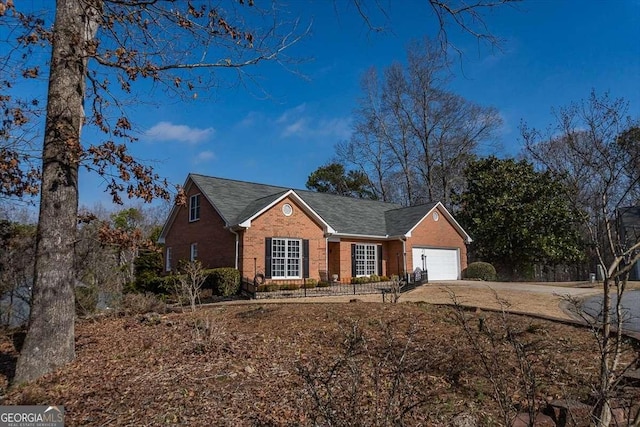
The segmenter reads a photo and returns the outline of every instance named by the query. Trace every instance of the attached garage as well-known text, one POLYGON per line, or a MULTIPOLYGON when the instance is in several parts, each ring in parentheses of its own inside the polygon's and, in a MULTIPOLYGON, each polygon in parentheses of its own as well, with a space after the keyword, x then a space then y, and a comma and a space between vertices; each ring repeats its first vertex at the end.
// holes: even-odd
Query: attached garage
POLYGON ((441 280, 456 280, 460 278, 460 258, 458 249, 445 249, 419 248, 413 247, 412 252, 413 267, 412 272, 418 268, 423 271, 427 271, 428 281, 441 280))

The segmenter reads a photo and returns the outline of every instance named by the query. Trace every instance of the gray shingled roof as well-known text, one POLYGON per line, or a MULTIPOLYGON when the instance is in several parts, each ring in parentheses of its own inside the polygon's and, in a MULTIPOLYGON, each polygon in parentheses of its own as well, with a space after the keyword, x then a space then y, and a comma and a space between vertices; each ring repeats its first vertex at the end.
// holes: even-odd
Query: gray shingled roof
POLYGON ((384 202, 353 198, 305 190, 301 190, 193 174, 189 176, 223 217, 228 226, 235 226, 250 218, 258 212, 268 206, 291 189, 332 228, 339 234, 377 236, 399 236, 408 232, 434 207, 435 203, 410 207, 384 202))

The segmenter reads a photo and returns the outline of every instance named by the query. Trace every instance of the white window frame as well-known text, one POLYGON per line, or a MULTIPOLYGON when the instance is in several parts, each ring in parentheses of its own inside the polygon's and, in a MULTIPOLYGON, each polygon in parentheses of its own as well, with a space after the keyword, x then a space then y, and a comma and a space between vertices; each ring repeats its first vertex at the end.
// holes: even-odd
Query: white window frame
POLYGON ((201 199, 200 194, 197 194, 190 196, 189 203, 189 222, 199 221, 200 217, 201 199))
POLYGON ((191 243, 190 248, 190 261, 194 262, 193 261, 197 260, 198 256, 198 244, 197 242, 195 243, 191 243))
POLYGON ((166 272, 170 272, 172 269, 171 263, 172 261, 172 249, 171 247, 167 247, 165 251, 165 270, 166 272))
POLYGON ((354 262, 356 263, 355 269, 356 273, 356 277, 366 277, 377 274, 378 270, 378 245, 374 244, 355 244, 355 258, 354 262))
POLYGON ((280 238, 272 238, 271 243, 271 278, 276 279, 301 279, 303 272, 302 257, 303 259, 303 248, 302 239, 280 238))

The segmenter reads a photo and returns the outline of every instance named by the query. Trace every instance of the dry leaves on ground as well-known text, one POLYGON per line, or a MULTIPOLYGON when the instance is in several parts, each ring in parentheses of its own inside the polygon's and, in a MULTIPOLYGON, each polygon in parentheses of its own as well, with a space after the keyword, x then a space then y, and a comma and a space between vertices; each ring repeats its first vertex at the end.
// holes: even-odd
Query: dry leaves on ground
MULTIPOLYGON (((187 313, 150 316, 132 316, 77 323, 77 360, 67 367, 45 377, 35 383, 16 388, 6 395, 3 404, 60 404, 65 406, 67 425, 182 425, 199 426, 222 425, 309 425, 333 422, 343 425, 391 425, 401 420, 407 425, 449 425, 452 418, 461 412, 472 414, 483 424, 502 420, 496 397, 495 383, 500 383, 512 410, 521 410, 527 402, 526 376, 507 336, 518 337, 536 380, 535 405, 539 405, 549 398, 570 398, 587 401, 597 373, 597 360, 593 338, 586 329, 524 317, 485 313, 457 312, 452 308, 417 304, 354 303, 350 304, 278 304, 223 306, 202 309, 195 315, 187 313), (492 376, 502 376, 499 381, 487 374, 479 355, 483 351, 499 368, 492 376), (468 335, 460 325, 461 315, 467 321, 468 335)), ((5 384, 16 356, 7 337, 0 345, 5 384)))

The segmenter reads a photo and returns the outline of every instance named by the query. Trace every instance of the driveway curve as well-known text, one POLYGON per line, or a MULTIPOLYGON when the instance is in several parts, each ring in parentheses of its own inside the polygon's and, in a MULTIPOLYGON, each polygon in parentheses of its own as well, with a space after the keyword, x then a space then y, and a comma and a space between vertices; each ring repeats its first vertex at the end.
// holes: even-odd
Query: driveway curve
MULTIPOLYGON (((635 332, 640 332, 640 290, 631 290, 625 292, 622 298, 621 309, 621 316, 623 327, 624 329, 635 332)), ((586 313, 595 318, 602 318, 603 295, 595 295, 587 298, 583 304, 583 308, 586 313)), ((613 296, 612 301, 612 306, 615 306, 617 300, 617 296, 613 296)), ((614 310, 612 310, 612 315, 616 318, 614 310)))
MULTIPOLYGON (((499 282, 467 281, 459 280, 457 281, 441 281, 422 285, 401 295, 400 302, 424 302, 434 304, 452 304, 455 300, 461 305, 483 309, 496 310, 504 309, 509 312, 526 314, 567 321, 577 320, 578 316, 571 313, 569 299, 579 299, 597 295, 601 292, 601 287, 597 286, 585 287, 585 282, 559 283, 499 282)), ((308 303, 333 303, 348 302, 354 300, 365 302, 382 302, 382 294, 369 294, 367 295, 349 295, 296 298, 267 299, 226 302, 230 304, 308 303)))
POLYGON ((463 281, 450 281, 423 285, 403 295, 400 301, 423 301, 436 304, 451 304, 454 299, 462 305, 494 310, 499 310, 503 309, 510 312, 534 315, 562 320, 575 320, 579 317, 571 313, 572 300, 580 300, 586 297, 597 295, 602 291, 599 287, 580 287, 584 284, 574 283, 553 284, 547 283, 496 282, 463 281))

